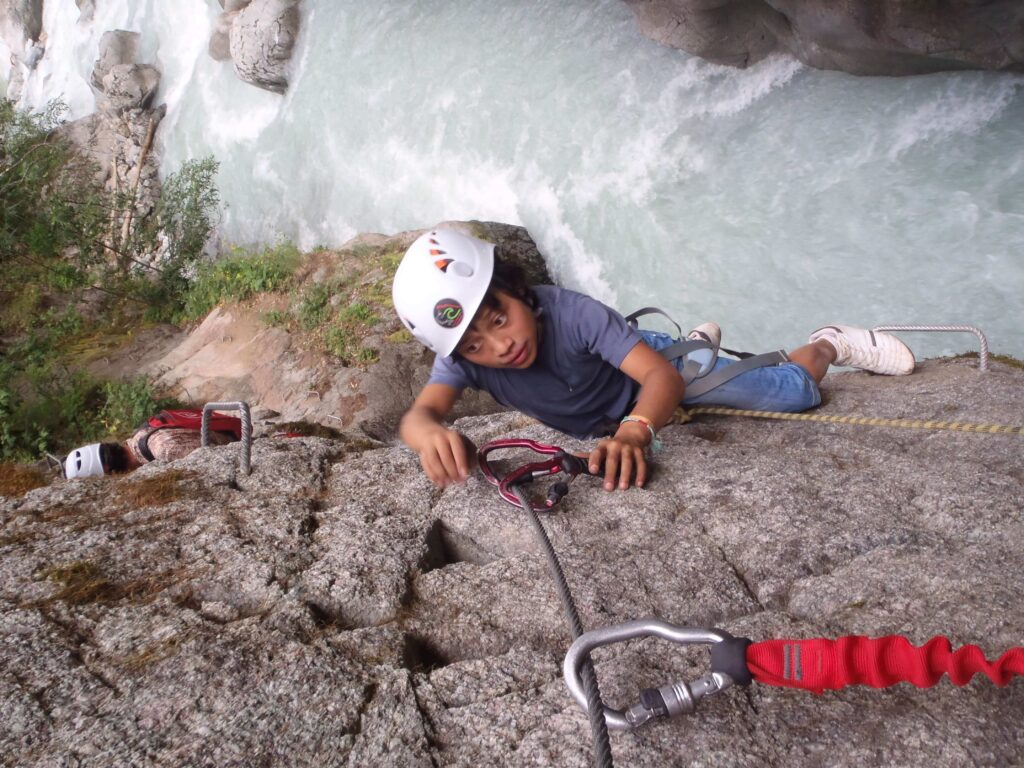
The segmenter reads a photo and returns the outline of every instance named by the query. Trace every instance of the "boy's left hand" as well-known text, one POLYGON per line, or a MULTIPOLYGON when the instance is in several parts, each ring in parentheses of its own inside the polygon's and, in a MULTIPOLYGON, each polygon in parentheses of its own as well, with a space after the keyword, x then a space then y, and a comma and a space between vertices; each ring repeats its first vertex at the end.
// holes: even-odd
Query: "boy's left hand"
POLYGON ((643 487, 647 477, 647 465, 645 455, 645 448, 649 439, 649 433, 644 425, 624 424, 612 438, 601 440, 589 456, 589 471, 593 474, 600 472, 602 465, 604 469, 604 489, 608 491, 614 490, 617 484, 619 489, 626 490, 634 478, 637 487, 643 487))

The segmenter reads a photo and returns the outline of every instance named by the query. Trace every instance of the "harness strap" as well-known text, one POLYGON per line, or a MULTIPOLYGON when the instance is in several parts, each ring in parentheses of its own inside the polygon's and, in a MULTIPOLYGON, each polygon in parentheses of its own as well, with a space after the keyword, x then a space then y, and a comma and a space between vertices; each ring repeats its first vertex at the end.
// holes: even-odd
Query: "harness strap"
POLYGON ((782 349, 777 351, 753 355, 742 359, 732 364, 713 371, 687 385, 686 396, 691 397, 699 396, 721 385, 735 377, 752 369, 780 364, 790 361, 788 356, 782 349))
POLYGON ((681 328, 667 313, 656 307, 644 307, 631 313, 625 317, 627 324, 634 329, 638 329, 638 318, 648 315, 656 314, 668 319, 677 330, 678 340, 669 346, 659 350, 659 354, 671 362, 684 357, 684 362, 680 373, 686 384, 688 397, 696 397, 712 390, 737 376, 754 369, 789 362, 789 358, 783 350, 759 354, 737 351, 721 347, 721 351, 740 359, 737 363, 715 370, 708 370, 702 377, 699 371, 708 369, 716 360, 719 349, 704 340, 684 338, 681 328), (695 359, 695 353, 702 350, 710 350, 711 358, 702 362, 695 359))
POLYGON ((634 330, 638 329, 638 319, 643 316, 653 314, 658 314, 669 320, 676 329, 678 337, 683 337, 683 333, 680 326, 666 313, 661 309, 654 307, 644 307, 627 315, 624 319, 634 330))
POLYGON ((161 427, 152 428, 147 431, 138 442, 138 447, 140 455, 148 462, 153 462, 155 458, 148 445, 148 439, 155 432, 166 427, 161 426, 161 427))

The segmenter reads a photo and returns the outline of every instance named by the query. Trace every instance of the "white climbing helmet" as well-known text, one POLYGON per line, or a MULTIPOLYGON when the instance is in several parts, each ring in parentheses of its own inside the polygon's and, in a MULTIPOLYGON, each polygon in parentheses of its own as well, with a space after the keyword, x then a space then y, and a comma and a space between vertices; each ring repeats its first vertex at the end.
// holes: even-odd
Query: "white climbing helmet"
POLYGON ((100 442, 75 449, 69 454, 65 463, 65 475, 67 479, 81 477, 100 476, 104 474, 100 451, 100 442))
POLYGON ((395 274, 392 295, 397 314, 416 339, 440 356, 448 356, 453 352, 467 329, 490 285, 494 266, 494 245, 449 229, 435 229, 419 237, 408 249, 395 274))

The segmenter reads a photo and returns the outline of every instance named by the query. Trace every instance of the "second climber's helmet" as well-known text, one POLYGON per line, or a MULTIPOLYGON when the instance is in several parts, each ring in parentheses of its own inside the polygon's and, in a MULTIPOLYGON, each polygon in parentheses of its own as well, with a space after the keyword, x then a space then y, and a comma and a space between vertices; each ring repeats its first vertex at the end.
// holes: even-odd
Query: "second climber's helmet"
POLYGON ((438 228, 422 235, 409 247, 395 274, 392 292, 393 302, 398 316, 416 339, 440 356, 450 356, 468 328, 490 285, 494 266, 494 245, 451 229, 438 228))
POLYGON ((70 452, 65 463, 65 478, 70 479, 81 477, 99 476, 104 474, 104 470, 101 455, 101 443, 94 443, 76 449, 70 452))

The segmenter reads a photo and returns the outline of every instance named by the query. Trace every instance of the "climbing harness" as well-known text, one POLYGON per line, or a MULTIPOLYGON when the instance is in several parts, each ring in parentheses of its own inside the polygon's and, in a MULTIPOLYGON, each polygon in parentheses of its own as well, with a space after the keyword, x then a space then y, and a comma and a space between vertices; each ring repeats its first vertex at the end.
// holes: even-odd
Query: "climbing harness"
POLYGON ((625 320, 634 330, 638 328, 638 319, 644 315, 657 314, 668 319, 678 332, 677 341, 657 353, 671 362, 683 357, 684 362, 680 373, 686 385, 687 397, 694 397, 705 394, 739 375, 755 368, 771 366, 789 362, 789 356, 782 350, 759 354, 741 352, 719 347, 705 340, 684 338, 681 327, 664 311, 655 307, 644 307, 626 316, 625 320), (719 349, 739 359, 735 363, 715 370, 719 349))
POLYGON ((652 617, 586 632, 573 642, 565 657, 562 674, 573 698, 586 709, 579 672, 593 649, 639 637, 653 635, 682 645, 699 644, 711 645, 711 671, 692 683, 680 682, 641 691, 639 703, 624 711, 607 707, 603 709, 609 729, 622 730, 637 728, 653 719, 694 713, 699 700, 734 685, 748 686, 753 681, 769 685, 808 690, 816 694, 859 684, 882 689, 905 681, 921 688, 933 687, 945 674, 957 687, 967 685, 976 674, 985 674, 997 687, 1004 687, 1014 676, 1024 676, 1024 647, 1011 648, 991 663, 976 645, 967 645, 953 651, 949 639, 940 635, 917 647, 903 636, 779 639, 755 642, 745 638, 736 638, 719 629, 680 627, 652 617))

